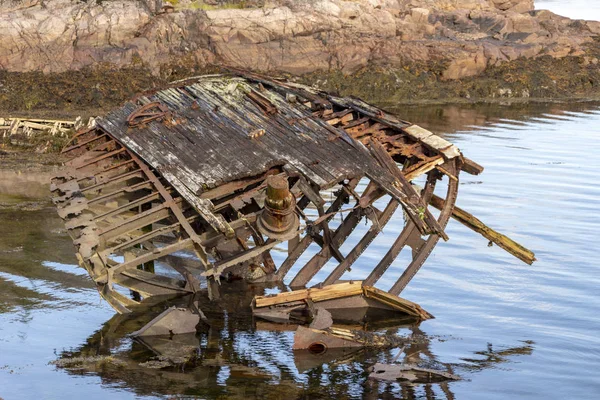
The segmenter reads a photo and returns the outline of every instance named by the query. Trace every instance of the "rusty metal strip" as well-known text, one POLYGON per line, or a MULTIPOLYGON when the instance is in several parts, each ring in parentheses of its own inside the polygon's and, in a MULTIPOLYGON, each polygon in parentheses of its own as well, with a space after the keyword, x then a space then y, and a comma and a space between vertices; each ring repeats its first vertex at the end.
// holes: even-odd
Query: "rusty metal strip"
MULTIPOLYGON (((426 243, 418 252, 404 272, 401 276, 388 292, 398 296, 419 270, 430 254, 440 238, 438 235, 433 234, 427 239, 426 243)), ((446 226, 452 214, 456 200, 459 186, 458 175, 460 171, 460 158, 456 158, 448 162, 448 169, 449 173, 457 177, 457 180, 449 179, 447 193, 444 206, 440 213, 438 221, 442 227, 446 226)))
POLYGON ((153 102, 142 106, 130 114, 127 119, 127 123, 129 127, 136 127, 160 118, 166 117, 169 115, 169 111, 166 106, 159 102, 153 102))

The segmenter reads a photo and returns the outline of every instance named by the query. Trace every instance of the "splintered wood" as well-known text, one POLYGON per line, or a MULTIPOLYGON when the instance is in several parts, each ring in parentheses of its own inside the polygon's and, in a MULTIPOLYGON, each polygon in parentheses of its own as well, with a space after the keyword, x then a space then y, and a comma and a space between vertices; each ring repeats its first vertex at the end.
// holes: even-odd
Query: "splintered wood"
POLYGON ((432 316, 415 304, 397 297, 425 262, 440 238, 447 240, 446 225, 452 216, 527 262, 533 261, 533 255, 455 207, 461 171, 478 175, 484 168, 466 157, 450 142, 358 99, 333 96, 299 84, 278 81, 235 70, 230 75, 208 76, 182 81, 139 96, 95 121, 95 125, 78 130, 63 151, 72 158, 52 182, 53 200, 76 247, 80 264, 87 270, 101 295, 120 313, 127 313, 145 300, 156 296, 193 294, 201 288, 199 279, 206 279, 210 299, 218 298, 220 277, 238 277, 253 282, 287 282, 295 290, 272 297, 257 297, 253 307, 272 320, 290 320, 285 304, 297 311, 314 303, 335 308, 334 317, 344 316, 338 311, 351 308, 387 310, 425 320, 432 316), (407 217, 400 234, 362 282, 334 284, 348 275, 352 266, 392 219, 400 219, 407 217), (406 246, 412 250, 412 258, 400 276, 393 276, 390 267, 406 246), (329 269, 320 289, 305 289, 323 269, 329 269), (374 288, 384 275, 394 283, 388 292, 374 288), (366 219, 371 225, 361 238, 355 237, 355 228, 366 219), (287 257, 277 264, 271 255, 287 246, 287 257), (430 203, 441 210, 436 216, 430 212, 430 203), (439 189, 445 195, 440 199, 432 194, 439 189), (347 253, 345 242, 356 243, 347 253))
POLYGON ((259 296, 255 298, 255 306, 258 308, 265 307, 298 301, 310 300, 316 302, 345 297, 359 295, 363 295, 363 289, 362 282, 359 281, 355 282, 343 283, 326 286, 320 289, 316 288, 307 289, 281 293, 276 295, 268 296, 259 296))
MULTIPOLYGON (((364 301, 364 307, 375 307, 386 308, 394 312, 414 317, 420 320, 425 320, 433 318, 431 314, 424 310, 417 304, 373 287, 363 285, 363 282, 357 281, 330 285, 319 288, 313 288, 281 293, 275 295, 255 297, 253 302, 255 316, 269 316, 269 312, 263 309, 274 308, 280 313, 290 312, 296 310, 300 303, 313 303, 326 309, 330 307, 340 307, 340 302, 336 303, 329 302, 326 306, 316 304, 334 300, 342 300, 352 298, 369 299, 380 304, 376 305, 364 301)), ((350 308, 358 306, 362 304, 355 301, 346 301, 343 306, 350 308)))
MULTIPOLYGON (((513 240, 487 226, 481 221, 469 213, 455 206, 452 212, 452 217, 464 225, 483 236, 522 261, 530 265, 536 260, 534 253, 513 240)), ((430 203, 434 208, 442 209, 445 200, 433 194, 430 200, 430 203)))

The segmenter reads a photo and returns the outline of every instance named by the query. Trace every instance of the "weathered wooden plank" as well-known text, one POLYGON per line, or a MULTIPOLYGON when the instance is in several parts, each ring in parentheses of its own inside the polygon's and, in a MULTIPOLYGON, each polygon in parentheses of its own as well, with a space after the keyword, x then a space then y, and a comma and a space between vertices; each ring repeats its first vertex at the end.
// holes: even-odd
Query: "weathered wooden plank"
POLYGON ((393 308, 409 315, 417 317, 423 320, 434 318, 430 313, 421 308, 418 304, 383 291, 374 287, 368 286, 364 286, 364 295, 368 298, 374 299, 393 308))
MULTIPOLYGON (((104 240, 107 241, 113 238, 134 230, 140 229, 148 225, 162 220, 170 216, 170 208, 165 204, 150 209, 124 221, 120 224, 114 224, 100 230, 98 236, 104 240)), ((178 199, 174 202, 177 205, 182 203, 182 199, 178 199)))
MULTIPOLYGON (((291 287, 297 287, 306 285, 319 270, 325 265, 332 255, 332 251, 331 247, 326 245, 302 267, 293 279, 290 284, 291 287)), ((344 219, 343 223, 339 226, 331 239, 333 245, 339 248, 356 227, 362 218, 362 211, 360 208, 356 208, 344 219)))
POLYGON ((107 201, 124 194, 128 193, 132 193, 139 190, 148 189, 152 189, 152 184, 149 180, 143 182, 137 183, 130 186, 125 186, 119 189, 112 192, 95 197, 88 200, 88 204, 94 204, 103 202, 107 201))
POLYGON ((320 288, 314 288, 298 290, 288 292, 280 293, 276 295, 266 296, 259 296, 255 297, 255 307, 260 308, 280 304, 309 299, 314 302, 318 302, 333 299, 347 297, 362 294, 362 281, 355 281, 331 285, 320 288))
POLYGON ((235 256, 228 259, 217 262, 210 266, 208 268, 202 275, 209 277, 219 277, 226 269, 259 256, 282 242, 281 241, 269 239, 261 246, 257 246, 251 249, 246 250, 235 255, 235 256))
POLYGON ((407 181, 411 181, 416 178, 428 172, 437 166, 443 164, 445 161, 442 156, 438 156, 431 160, 428 160, 418 164, 413 167, 402 172, 405 177, 407 181))
MULTIPOLYGON (((300 241, 289 253, 285 261, 283 262, 275 275, 275 280, 282 280, 298 259, 315 239, 311 236, 306 234, 300 241)), ((329 215, 325 221, 329 221, 341 208, 348 198, 347 191, 345 196, 340 195, 333 203, 325 213, 329 215)), ((360 179, 356 178, 351 180, 348 184, 343 187, 352 191, 357 186, 360 179)), ((318 225, 320 231, 322 225, 318 225)), ((308 196, 304 197, 308 199, 308 196)))
POLYGON ((181 230, 181 226, 178 222, 174 224, 155 229, 147 233, 140 236, 134 237, 111 248, 106 248, 101 252, 106 256, 113 254, 117 254, 121 252, 125 249, 133 247, 142 243, 150 240, 156 237, 167 233, 176 232, 181 230))
POLYGON ((116 150, 109 152, 97 157, 90 160, 85 161, 84 163, 75 165, 76 170, 77 169, 83 169, 83 168, 99 162, 106 159, 113 157, 119 154, 127 152, 125 148, 121 148, 116 150))
POLYGON ((484 167, 480 165, 474 161, 468 158, 463 156, 462 158, 463 160, 461 167, 462 170, 472 175, 478 175, 484 171, 484 167))
MULTIPOLYGON (((487 239, 522 261, 530 265, 536 260, 534 253, 528 249, 506 236, 490 228, 477 218, 462 209, 455 206, 452 212, 452 218, 474 231, 480 234, 487 239)), ((445 200, 434 194, 430 200, 430 204, 437 209, 443 209, 445 200)))
POLYGON ((82 147, 88 144, 103 138, 107 138, 107 136, 104 132, 103 134, 95 136, 90 139, 79 142, 76 144, 66 148, 61 151, 64 153, 66 153, 75 149, 81 148, 82 147))
POLYGON ((435 233, 441 236, 444 240, 448 240, 448 237, 434 217, 423 203, 413 187, 403 175, 393 160, 385 150, 381 144, 374 140, 371 140, 370 145, 374 155, 380 163, 390 171, 396 179, 394 183, 397 189, 401 189, 401 196, 391 191, 389 187, 382 187, 401 202, 405 211, 420 232, 424 234, 429 233, 435 233))
POLYGON ((119 274, 113 276, 115 279, 117 275, 121 275, 129 277, 148 284, 153 286, 160 287, 171 290, 171 291, 187 293, 192 292, 185 288, 185 281, 155 274, 153 273, 138 269, 129 269, 123 271, 119 274))
POLYGON ((183 287, 176 283, 181 282, 182 285, 185 285, 185 281, 180 281, 151 273, 136 269, 132 269, 113 275, 113 283, 127 288, 137 292, 146 298, 151 296, 179 294, 186 293, 192 292, 183 287))
POLYGON ((138 207, 151 202, 159 199, 160 195, 156 192, 142 197, 138 199, 132 201, 122 206, 118 207, 113 210, 95 216, 95 220, 106 219, 115 216, 119 215, 128 211, 135 207, 138 207))
MULTIPOLYGON (((134 258, 126 262, 117 265, 108 269, 109 275, 113 275, 124 271, 129 268, 134 268, 147 262, 152 261, 169 254, 188 248, 193 248, 194 243, 190 238, 181 240, 161 248, 156 251, 149 252, 134 258)), ((98 278, 102 280, 102 277, 98 278)))

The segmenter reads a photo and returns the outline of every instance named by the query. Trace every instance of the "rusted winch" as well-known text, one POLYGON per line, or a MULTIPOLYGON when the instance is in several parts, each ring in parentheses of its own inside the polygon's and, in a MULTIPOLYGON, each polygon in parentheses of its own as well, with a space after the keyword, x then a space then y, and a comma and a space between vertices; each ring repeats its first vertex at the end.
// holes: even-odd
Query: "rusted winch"
POLYGON ((267 181, 266 195, 264 209, 257 220, 257 224, 260 231, 269 238, 281 240, 287 240, 292 238, 298 234, 299 219, 295 212, 296 202, 295 198, 289 189, 289 185, 287 179, 283 176, 278 175, 276 176, 270 176, 267 181))

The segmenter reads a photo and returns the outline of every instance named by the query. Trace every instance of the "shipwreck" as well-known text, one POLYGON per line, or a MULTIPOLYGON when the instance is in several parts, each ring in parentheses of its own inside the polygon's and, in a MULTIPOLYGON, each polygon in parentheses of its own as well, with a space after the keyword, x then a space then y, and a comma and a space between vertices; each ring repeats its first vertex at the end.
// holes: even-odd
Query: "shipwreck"
POLYGON ((170 334, 192 330, 187 314, 203 320, 202 303, 194 295, 207 292, 208 301, 218 299, 223 281, 238 278, 264 286, 287 283, 278 294, 254 297, 250 306, 256 316, 272 322, 316 323, 314 335, 331 326, 331 320, 363 319, 369 313, 403 314, 422 320, 433 316, 399 295, 424 263, 440 239, 447 240, 445 228, 452 217, 530 265, 535 259, 534 254, 455 205, 461 172, 478 175, 484 168, 463 155, 457 147, 439 136, 355 98, 342 98, 296 83, 272 79, 241 71, 192 78, 140 95, 97 120, 94 126, 78 130, 63 152, 71 158, 52 182, 53 200, 76 247, 79 264, 89 273, 102 297, 119 313, 128 313, 148 303, 176 296, 189 296, 189 308, 170 308, 137 334, 170 334), (393 217, 403 219, 403 230, 366 276, 348 280, 347 272, 393 217), (375 287, 405 246, 413 253, 409 264, 387 292, 375 287), (341 250, 362 220, 370 225, 362 237, 350 240, 356 244, 348 251, 341 250), (317 273, 325 279, 312 283, 317 273))

